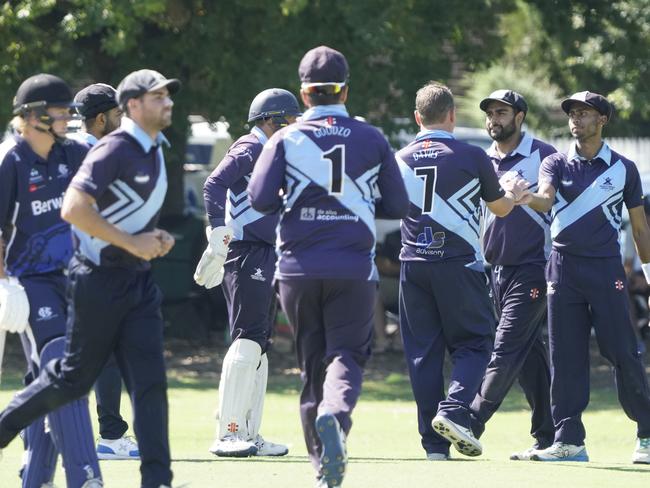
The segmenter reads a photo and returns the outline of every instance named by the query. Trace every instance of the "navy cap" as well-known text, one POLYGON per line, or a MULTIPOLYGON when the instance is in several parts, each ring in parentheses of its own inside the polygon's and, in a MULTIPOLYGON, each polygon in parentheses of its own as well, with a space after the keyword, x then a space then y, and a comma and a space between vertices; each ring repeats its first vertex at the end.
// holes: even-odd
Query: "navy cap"
POLYGON ((22 82, 17 91, 13 101, 13 113, 18 114, 30 109, 38 107, 56 106, 65 107, 74 107, 72 91, 64 80, 57 76, 46 73, 42 73, 30 77, 22 82))
POLYGON ((570 108, 574 102, 580 102, 593 108, 601 114, 607 116, 608 120, 611 118, 613 109, 609 101, 603 96, 599 94, 587 91, 575 93, 561 102, 561 109, 568 115, 570 108))
POLYGON ((482 100, 479 105, 481 110, 486 111, 488 104, 492 101, 497 101, 511 106, 517 110, 527 113, 528 107, 526 100, 522 95, 512 90, 502 89, 493 92, 487 97, 482 100))
POLYGON ((160 73, 154 70, 146 69, 142 69, 133 72, 126 76, 119 84, 117 90, 117 98, 119 106, 124 107, 129 99, 138 97, 148 92, 154 91, 163 88, 167 88, 171 96, 181 88, 181 82, 177 79, 167 79, 160 73))
POLYGON ((96 83, 88 86, 79 91, 74 98, 74 102, 79 104, 77 110, 85 119, 91 119, 116 107, 117 103, 116 91, 112 86, 101 83, 96 83))
POLYGON ((349 73, 349 67, 346 59, 344 55, 338 51, 326 46, 319 46, 305 53, 300 63, 298 71, 301 82, 306 84, 315 83, 346 83, 349 73))

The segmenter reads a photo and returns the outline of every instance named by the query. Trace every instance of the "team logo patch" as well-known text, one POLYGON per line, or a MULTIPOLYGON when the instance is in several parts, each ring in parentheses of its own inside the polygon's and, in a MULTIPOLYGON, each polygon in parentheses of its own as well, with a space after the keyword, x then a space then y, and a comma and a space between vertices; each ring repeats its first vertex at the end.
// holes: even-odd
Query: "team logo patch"
POLYGON ((264 282, 266 281, 266 277, 263 276, 263 270, 260 268, 255 268, 255 271, 250 277, 255 280, 264 282))
POLYGON ((434 143, 430 140, 424 140, 422 144, 422 148, 426 149, 432 146, 433 144, 434 143))
POLYGON ((37 321, 45 321, 50 320, 56 316, 53 311, 51 307, 47 306, 44 306, 39 308, 37 313, 38 317, 37 321))
POLYGON ((150 175, 142 173, 138 173, 134 178, 134 182, 138 183, 139 184, 145 184, 149 182, 150 180, 150 175))
POLYGON ((600 185, 600 188, 607 191, 611 191, 615 188, 610 177, 606 177, 600 185))
POLYGON ((316 213, 316 209, 313 207, 302 207, 300 213, 300 220, 303 221, 311 221, 315 220, 316 213))
POLYGON ((67 166, 68 165, 60 164, 59 163, 58 168, 59 177, 67 177, 69 174, 69 170, 67 166))
POLYGON ((540 290, 537 288, 532 288, 530 291, 530 296, 533 300, 538 298, 540 295, 540 290))
POLYGON ((614 282, 614 286, 616 290, 622 291, 624 288, 624 284, 622 280, 617 280, 614 282))
POLYGON ((37 186, 35 185, 44 181, 43 177, 40 173, 36 168, 32 168, 30 172, 29 184, 30 186, 30 191, 36 191, 31 189, 31 188, 37 186))

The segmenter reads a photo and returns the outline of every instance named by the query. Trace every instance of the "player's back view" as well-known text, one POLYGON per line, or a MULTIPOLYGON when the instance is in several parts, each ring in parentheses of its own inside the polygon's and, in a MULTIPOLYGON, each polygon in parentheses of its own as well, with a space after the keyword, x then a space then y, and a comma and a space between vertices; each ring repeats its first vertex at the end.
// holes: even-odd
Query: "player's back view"
POLYGON ((255 166, 248 189, 252 206, 259 211, 270 214, 284 206, 279 226, 279 258, 276 272, 282 306, 296 332, 298 358, 302 373, 301 415, 307 448, 312 462, 318 473, 319 486, 340 486, 346 465, 345 440, 351 426, 351 414, 361 391, 363 367, 370 353, 377 274, 374 264, 375 230, 374 215, 400 219, 408 209, 407 195, 390 147, 378 130, 349 116, 346 108, 348 67, 344 55, 323 45, 306 53, 299 67, 302 101, 310 108, 304 113, 302 121, 276 133, 266 145, 255 166))

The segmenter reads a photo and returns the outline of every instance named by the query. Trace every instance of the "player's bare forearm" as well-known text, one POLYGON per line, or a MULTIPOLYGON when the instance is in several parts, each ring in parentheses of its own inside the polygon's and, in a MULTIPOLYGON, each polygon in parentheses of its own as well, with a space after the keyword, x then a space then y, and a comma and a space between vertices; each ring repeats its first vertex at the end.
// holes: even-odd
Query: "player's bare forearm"
POLYGON ((530 208, 539 212, 545 213, 549 211, 552 207, 554 200, 550 198, 546 195, 542 195, 538 193, 532 193, 530 201, 528 204, 530 208))
POLYGON ((631 209, 628 209, 632 231, 632 234, 637 252, 642 263, 650 263, 650 229, 648 225, 643 206, 639 206, 631 209))

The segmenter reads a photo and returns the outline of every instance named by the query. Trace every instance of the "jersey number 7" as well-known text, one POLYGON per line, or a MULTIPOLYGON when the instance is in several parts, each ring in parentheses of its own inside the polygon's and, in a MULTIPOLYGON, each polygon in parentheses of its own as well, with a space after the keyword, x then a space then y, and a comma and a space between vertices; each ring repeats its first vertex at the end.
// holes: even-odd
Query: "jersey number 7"
POLYGON ((422 207, 422 214, 429 214, 433 212, 433 208, 435 196, 435 191, 437 180, 437 166, 429 166, 425 167, 419 167, 415 169, 415 175, 424 180, 424 187, 422 207))

